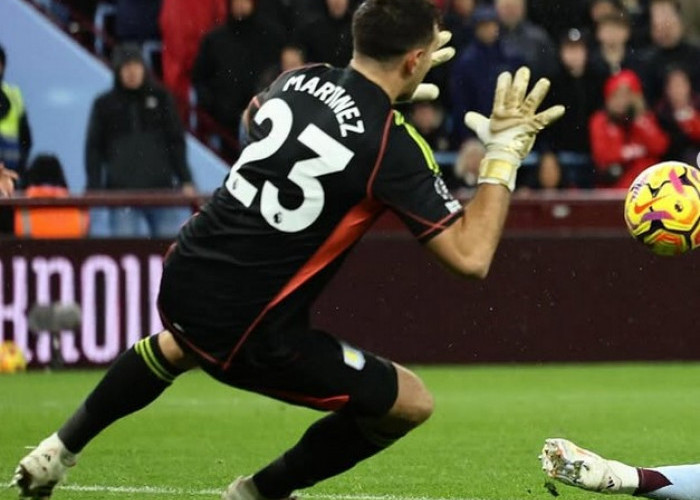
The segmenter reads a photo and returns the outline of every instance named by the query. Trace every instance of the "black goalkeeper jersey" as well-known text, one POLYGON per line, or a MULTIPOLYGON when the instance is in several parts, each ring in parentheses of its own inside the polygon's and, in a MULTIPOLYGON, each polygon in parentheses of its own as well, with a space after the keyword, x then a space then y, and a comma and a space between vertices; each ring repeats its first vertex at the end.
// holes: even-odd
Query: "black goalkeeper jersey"
MULTIPOLYGON (((219 331, 230 331, 235 345, 269 317, 289 316, 305 310, 334 273, 345 255, 387 206, 396 213, 422 243, 440 233, 462 213, 462 205, 449 194, 429 146, 400 113, 392 109, 391 102, 382 89, 355 70, 316 65, 285 73, 253 100, 249 108, 249 143, 210 202, 182 228, 177 241, 176 258, 165 266, 189 268, 190 273, 171 269, 170 274, 178 277, 174 290, 181 289, 193 303, 185 306, 201 325, 219 331)), ((222 338, 222 352, 227 341, 222 338)))

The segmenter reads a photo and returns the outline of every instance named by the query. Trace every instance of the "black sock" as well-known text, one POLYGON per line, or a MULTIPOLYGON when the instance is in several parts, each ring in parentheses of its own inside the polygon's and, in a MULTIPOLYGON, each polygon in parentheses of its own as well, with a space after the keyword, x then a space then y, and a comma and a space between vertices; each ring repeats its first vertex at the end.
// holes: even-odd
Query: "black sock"
POLYGON ((294 447, 254 475, 253 479, 260 493, 267 498, 276 499, 288 497, 294 490, 309 487, 324 479, 334 476, 351 468, 359 462, 376 454, 387 447, 401 436, 384 435, 361 428, 356 418, 342 412, 328 415, 312 425, 294 447))
POLYGON ((182 371, 174 367, 166 360, 161 351, 155 335, 141 340, 117 359, 97 386, 78 409, 58 431, 58 435, 68 450, 74 453, 80 452, 86 444, 105 428, 118 419, 134 412, 146 406, 158 397, 182 371))

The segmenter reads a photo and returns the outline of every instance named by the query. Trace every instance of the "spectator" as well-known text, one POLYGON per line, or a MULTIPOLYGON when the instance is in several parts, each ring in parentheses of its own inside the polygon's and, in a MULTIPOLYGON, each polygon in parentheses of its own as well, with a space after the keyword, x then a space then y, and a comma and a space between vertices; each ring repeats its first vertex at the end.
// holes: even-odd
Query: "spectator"
POLYGON ((476 138, 470 138, 463 143, 458 153, 453 172, 453 176, 457 182, 453 183, 449 177, 446 180, 451 189, 464 188, 476 188, 479 174, 479 169, 486 152, 485 146, 476 138))
POLYGON ((475 11, 473 17, 475 24, 475 40, 459 57, 452 67, 450 79, 450 88, 455 140, 457 148, 463 140, 472 135, 463 123, 463 116, 468 111, 476 111, 486 115, 490 115, 493 102, 494 92, 497 76, 504 71, 514 71, 522 64, 522 60, 514 56, 507 55, 503 48, 499 38, 499 27, 497 13, 492 7, 480 6, 475 11))
POLYGON ((449 137, 445 125, 445 120, 444 111, 434 102, 427 101, 413 104, 410 113, 410 121, 434 151, 445 151, 449 149, 449 137))
POLYGON ((303 66, 306 62, 306 57, 303 48, 294 44, 287 44, 282 49, 280 55, 279 62, 266 69, 261 75, 256 90, 261 91, 273 83, 276 78, 282 73, 303 66))
POLYGON ((637 62, 631 48, 627 47, 630 36, 630 26, 626 16, 612 15, 600 19, 596 27, 596 36, 598 44, 591 54, 591 63, 595 71, 608 77, 613 75, 624 69, 636 69, 637 62))
MULTIPOLYGON (((171 189, 178 185, 187 196, 195 194, 190 172, 186 163, 184 133, 176 111, 173 99, 166 90, 157 85, 148 78, 141 54, 137 47, 125 46, 116 50, 114 60, 115 81, 113 89, 99 96, 93 105, 87 135, 86 150, 87 190, 108 189, 171 189)), ((110 211, 110 224, 113 235, 122 237, 139 235, 139 229, 145 221, 151 236, 170 237, 176 234, 182 221, 181 210, 170 208, 118 208, 110 211)))
POLYGON ((163 0, 159 18, 159 23, 162 34, 163 48, 162 59, 164 83, 174 95, 182 120, 187 121, 189 108, 189 94, 191 86, 191 75, 198 48, 203 37, 215 27, 225 22, 227 15, 226 0, 163 0))
POLYGON ((326 10, 322 16, 301 27, 298 34, 298 42, 304 49, 310 62, 323 62, 339 67, 343 67, 347 65, 352 57, 353 45, 351 29, 352 14, 349 0, 325 0, 326 10))
POLYGON ((646 95, 649 102, 657 102, 662 96, 664 79, 670 68, 675 67, 683 68, 689 75, 695 92, 700 90, 700 48, 684 40, 684 25, 676 0, 652 0, 650 8, 653 47, 645 60, 646 69, 644 82, 646 95))
MULTIPOLYGON (((3 79, 7 62, 5 50, 0 45, 0 165, 5 169, 15 172, 19 177, 18 181, 21 185, 27 159, 32 145, 31 133, 21 92, 19 87, 10 84, 3 79)), ((13 233, 13 211, 8 208, 0 208, 0 233, 13 233)), ((6 174, 3 179, 7 181, 6 174)))
POLYGON ((494 0, 501 26, 501 38, 504 49, 507 53, 515 54, 522 59, 531 70, 535 79, 541 77, 550 76, 554 73, 556 66, 556 55, 552 41, 547 34, 545 30, 526 19, 526 0, 494 0))
POLYGON ((684 161, 690 164, 695 164, 697 155, 700 150, 700 95, 693 93, 689 77, 686 71, 680 68, 669 70, 665 81, 664 96, 656 109, 657 116, 662 127, 669 135, 671 142, 666 157, 670 160, 684 161))
POLYGON ((285 38, 289 38, 297 26, 298 21, 297 17, 307 17, 308 8, 304 8, 302 0, 255 0, 255 7, 259 15, 268 22, 275 25, 284 32, 285 38))
POLYGON ((537 171, 537 176, 535 188, 540 190, 549 191, 561 189, 567 186, 564 173, 558 160, 557 156, 552 153, 547 153, 542 155, 538 164, 537 171))
POLYGON ((572 29, 561 39, 559 51, 560 69, 552 79, 552 87, 546 100, 552 104, 563 104, 566 108, 566 114, 545 132, 541 139, 545 151, 554 154, 553 161, 558 161, 566 177, 578 187, 593 187, 593 168, 590 156, 590 145, 588 131, 589 120, 593 113, 603 106, 602 88, 605 81, 605 76, 595 71, 592 65, 588 63, 588 48, 584 35, 577 29, 572 29))
POLYGON ((24 172, 32 143, 31 132, 21 91, 18 87, 3 80, 7 61, 4 49, 0 45, 0 163, 4 164, 5 168, 15 171, 21 176, 24 172))
POLYGON ((283 33, 256 13, 254 0, 229 0, 229 15, 226 23, 207 34, 202 41, 193 69, 192 79, 197 95, 198 104, 233 134, 237 134, 241 114, 254 94, 260 73, 279 60, 280 51, 284 43, 283 33))
POLYGON ((537 25, 541 26, 556 40, 560 39, 573 26, 583 29, 585 8, 589 0, 570 0, 553 2, 552 0, 528 0, 528 18, 537 25))
MULTIPOLYGON (((89 223, 88 215, 86 210, 72 207, 23 207, 15 209, 15 233, 17 237, 34 238, 81 238, 86 236, 89 223)), ((27 172, 27 187, 25 195, 29 198, 66 198, 69 194, 62 167, 57 157, 52 155, 39 155, 33 161, 27 172)))
POLYGON ((0 198, 6 198, 11 197, 14 193, 15 187, 15 183, 18 177, 16 172, 6 169, 2 163, 0 163, 0 198))
POLYGON ((649 18, 649 0, 622 0, 625 11, 629 19, 629 23, 631 28, 631 32, 629 44, 633 49, 640 49, 646 47, 651 44, 649 18))
POLYGON ((116 0, 115 5, 115 34, 117 39, 121 42, 132 42, 141 43, 147 40, 154 40, 160 38, 158 23, 158 18, 161 7, 161 0, 116 0))
POLYGON ((689 38, 695 43, 700 43, 700 3, 696 0, 679 0, 684 19, 685 19, 689 38))
POLYGON ((622 16, 624 15, 624 7, 621 0, 590 0, 588 7, 589 27, 592 33, 594 32, 597 24, 605 17, 622 16))
POLYGON ((444 17, 444 21, 445 29, 449 30, 453 36, 450 44, 459 51, 463 50, 473 41, 474 35, 474 28, 472 15, 476 6, 476 0, 451 0, 447 11, 444 17))
POLYGON ((599 185, 603 187, 627 188, 638 174, 646 168, 659 161, 667 150, 669 143, 668 138, 659 125, 653 113, 647 110, 639 78, 631 70, 623 70, 608 79, 604 87, 605 109, 596 112, 591 119, 590 127, 591 143, 594 161, 598 172, 599 185))

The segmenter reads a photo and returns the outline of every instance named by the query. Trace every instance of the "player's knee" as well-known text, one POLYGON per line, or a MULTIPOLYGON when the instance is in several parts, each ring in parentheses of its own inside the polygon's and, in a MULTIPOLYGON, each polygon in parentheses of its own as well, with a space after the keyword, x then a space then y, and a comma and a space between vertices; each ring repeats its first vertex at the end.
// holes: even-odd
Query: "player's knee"
POLYGON ((406 427, 413 428, 423 423, 430 418, 434 410, 434 398, 420 378, 412 372, 402 367, 397 365, 398 386, 398 397, 390 413, 392 417, 402 421, 406 427))
POLYGON ((421 425, 430 418, 434 410, 434 399, 431 393, 427 389, 413 401, 405 415, 407 423, 415 427, 421 425))
POLYGON ((167 361, 177 368, 184 370, 187 370, 193 368, 197 365, 196 360, 182 349, 173 336, 168 330, 165 330, 158 335, 158 345, 163 355, 167 361))

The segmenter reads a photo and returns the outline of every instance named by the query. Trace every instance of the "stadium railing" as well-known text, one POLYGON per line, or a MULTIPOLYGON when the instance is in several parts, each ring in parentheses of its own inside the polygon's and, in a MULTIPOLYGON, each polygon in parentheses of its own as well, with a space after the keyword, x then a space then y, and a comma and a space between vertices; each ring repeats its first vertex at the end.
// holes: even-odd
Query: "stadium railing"
MULTIPOLYGON (((516 192, 512 198, 507 228, 518 233, 538 232, 554 230, 563 231, 578 231, 619 232, 624 231, 624 223, 622 215, 624 192, 617 190, 562 190, 558 191, 528 191, 516 192)), ((87 208, 131 206, 136 207, 153 207, 157 206, 188 207, 194 212, 208 200, 209 194, 186 196, 174 191, 94 191, 86 194, 70 196, 65 198, 27 198, 21 192, 12 198, 0 199, 0 207, 83 207, 87 208)), ((376 223, 375 231, 386 231, 401 230, 401 225, 394 216, 386 216, 376 223)), ((471 195, 467 189, 456 193, 458 198, 465 200, 471 195)))

